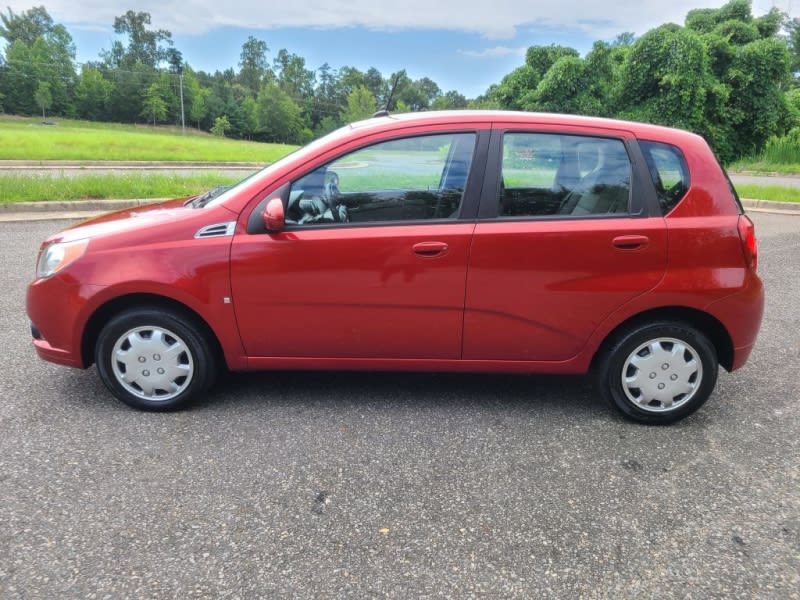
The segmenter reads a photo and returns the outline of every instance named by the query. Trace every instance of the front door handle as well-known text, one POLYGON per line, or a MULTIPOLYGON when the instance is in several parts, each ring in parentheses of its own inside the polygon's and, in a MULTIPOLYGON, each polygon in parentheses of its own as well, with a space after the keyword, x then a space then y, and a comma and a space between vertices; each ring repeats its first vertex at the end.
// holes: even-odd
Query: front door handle
POLYGON ((615 237, 612 242, 615 248, 626 251, 640 250, 646 248, 649 244, 649 239, 647 236, 639 235, 625 235, 621 236, 615 237))
POLYGON ((414 245, 413 248, 414 253, 426 257, 433 257, 445 254, 449 248, 448 243, 431 241, 429 242, 421 242, 414 245))

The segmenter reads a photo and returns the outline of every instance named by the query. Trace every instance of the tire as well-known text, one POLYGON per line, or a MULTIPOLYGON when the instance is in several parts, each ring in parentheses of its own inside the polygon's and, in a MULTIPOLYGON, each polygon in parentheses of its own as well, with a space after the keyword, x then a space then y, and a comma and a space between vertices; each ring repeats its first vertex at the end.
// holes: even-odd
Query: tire
POLYGON ((95 360, 101 380, 116 397, 131 407, 143 410, 164 411, 183 407, 213 384, 217 370, 216 355, 208 334, 193 321, 178 312, 157 307, 146 307, 123 311, 108 321, 100 332, 96 346, 95 360))
POLYGON ((663 425, 675 422, 693 413, 703 405, 714 390, 718 373, 718 360, 715 348, 702 332, 683 322, 663 321, 631 328, 616 337, 601 356, 597 366, 596 380, 601 396, 627 418, 644 424, 663 425))

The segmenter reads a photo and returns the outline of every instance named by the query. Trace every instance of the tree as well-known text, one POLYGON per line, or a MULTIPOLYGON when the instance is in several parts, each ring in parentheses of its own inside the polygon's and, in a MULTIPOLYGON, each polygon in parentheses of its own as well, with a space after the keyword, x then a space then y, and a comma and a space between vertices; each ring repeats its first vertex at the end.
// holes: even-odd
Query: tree
POLYGON ((171 32, 162 29, 156 30, 151 30, 146 27, 151 24, 151 15, 146 12, 135 12, 129 9, 125 14, 114 19, 114 30, 116 34, 127 37, 127 47, 120 41, 114 42, 110 51, 105 53, 107 62, 113 67, 129 69, 137 63, 154 69, 168 57, 167 48, 172 45, 171 32))
POLYGON ((71 36, 63 25, 55 24, 44 7, 40 6, 18 14, 9 9, 6 14, 0 15, 0 36, 7 40, 5 77, 0 82, 1 91, 6 95, 6 107, 11 113, 30 114, 36 111, 35 95, 39 82, 45 82, 49 85, 52 113, 70 116, 74 111, 72 98, 76 79, 73 63, 76 51, 71 36))
POLYGON ((258 133, 267 141, 273 142, 296 143, 300 141, 303 135, 304 125, 301 110, 288 94, 273 81, 263 85, 257 99, 258 111, 258 133))
POLYGON ((240 68, 239 79, 242 85, 249 89, 251 95, 255 96, 260 89, 262 81, 267 72, 268 64, 266 55, 269 49, 265 41, 259 40, 252 36, 249 36, 247 41, 243 44, 239 64, 240 68))
POLYGON ((302 100, 311 96, 313 92, 314 72, 305 68, 305 59, 284 49, 280 49, 274 61, 274 68, 279 87, 291 97, 296 102, 301 102, 302 100))
POLYGON ((34 99, 38 77, 31 60, 31 50, 21 39, 17 39, 6 49, 6 67, 4 75, 1 81, 3 85, 2 89, 5 99, 5 108, 9 113, 27 115, 36 114, 36 105, 34 99))
POLYGON ((447 93, 436 98, 431 105, 431 110, 449 110, 464 109, 468 107, 468 102, 465 96, 455 90, 450 90, 447 93))
POLYGON ((164 121, 167 116, 167 105, 161 97, 161 90, 157 82, 150 85, 145 92, 142 104, 141 116, 148 118, 152 117, 154 127, 160 121, 164 121))
POLYGON ((225 115, 216 118, 214 124, 211 129, 211 133, 216 136, 225 137, 225 133, 232 127, 227 117, 225 115))
POLYGON ((52 106, 53 102, 52 94, 50 88, 50 84, 44 81, 40 81, 35 94, 35 101, 42 111, 42 119, 46 118, 45 112, 52 106))
POLYGON ((246 96, 240 103, 231 119, 231 129, 235 136, 247 139, 252 139, 258 128, 258 107, 255 99, 250 96, 246 96))
POLYGON ((19 40, 30 48, 38 38, 47 36, 52 30, 54 23, 44 6, 39 6, 32 8, 17 15, 9 7, 6 14, 0 14, 0 37, 4 37, 10 45, 19 40))
POLYGON ((113 88, 113 83, 105 79, 101 72, 88 66, 84 66, 79 83, 75 92, 76 106, 78 117, 90 120, 104 120, 108 118, 108 108, 113 88))
POLYGON ((346 108, 341 113, 341 121, 345 123, 350 123, 368 118, 376 112, 376 101, 374 97, 366 87, 362 85, 356 88, 348 95, 346 108))

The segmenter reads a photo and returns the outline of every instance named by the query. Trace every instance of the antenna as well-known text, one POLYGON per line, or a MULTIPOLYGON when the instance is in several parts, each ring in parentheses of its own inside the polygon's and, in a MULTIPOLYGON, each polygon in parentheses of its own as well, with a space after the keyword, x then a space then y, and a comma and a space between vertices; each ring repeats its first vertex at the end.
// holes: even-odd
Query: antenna
POLYGON ((399 74, 397 74, 394 79, 391 89, 386 102, 385 108, 376 112, 372 116, 373 118, 384 117, 389 116, 389 111, 390 105, 399 82, 399 74))

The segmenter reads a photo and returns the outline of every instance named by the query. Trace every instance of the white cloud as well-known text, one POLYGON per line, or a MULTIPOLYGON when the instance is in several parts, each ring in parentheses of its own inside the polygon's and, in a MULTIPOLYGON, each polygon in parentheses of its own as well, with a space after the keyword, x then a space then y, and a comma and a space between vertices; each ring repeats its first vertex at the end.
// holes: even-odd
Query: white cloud
MULTIPOLYGON (((321 28, 360 27, 375 29, 442 29, 475 32, 489 39, 512 39, 519 29, 532 26, 567 27, 606 37, 625 31, 640 33, 667 21, 682 22, 687 11, 694 8, 722 6, 725 0, 674 0, 668 3, 658 0, 619 0, 613 3, 584 0, 564 0, 560 2, 539 2, 528 0, 408 0, 402 2, 382 0, 296 0, 292 1, 236 0, 221 4, 215 0, 59 0, 46 0, 47 11, 59 22, 82 27, 111 27, 114 18, 129 9, 150 12, 153 28, 164 28, 179 34, 201 34, 221 26, 237 26, 258 29, 285 27, 317 27, 321 28)), ((6 0, 5 4, 17 13, 37 3, 30 0, 6 0)), ((792 8, 789 0, 776 3, 783 11, 792 8)), ((756 2, 755 12, 765 12, 756 2)))
POLYGON ((471 50, 458 50, 459 53, 466 56, 476 58, 498 58, 513 55, 524 56, 526 51, 526 47, 513 48, 505 46, 496 46, 491 48, 487 48, 479 51, 471 50))

